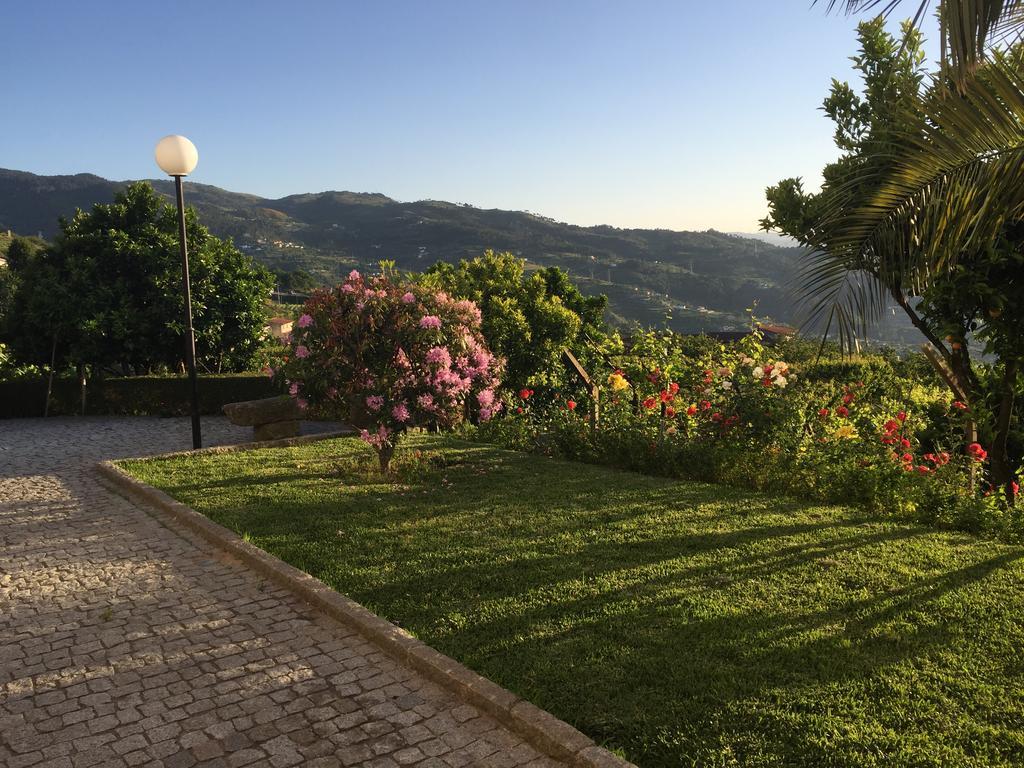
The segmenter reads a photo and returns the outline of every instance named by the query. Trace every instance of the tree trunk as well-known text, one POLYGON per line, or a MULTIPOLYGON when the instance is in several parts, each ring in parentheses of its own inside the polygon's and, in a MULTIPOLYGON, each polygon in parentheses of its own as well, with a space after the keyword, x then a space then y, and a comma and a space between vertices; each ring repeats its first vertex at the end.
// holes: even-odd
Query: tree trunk
POLYGON ((389 470, 390 462, 393 456, 396 447, 389 443, 385 443, 377 449, 378 456, 380 467, 382 474, 386 474, 389 470))
POLYGON ((1006 363, 1000 389, 1000 398, 999 407, 996 417, 993 443, 990 449, 992 482, 997 487, 1003 488, 1010 504, 1014 504, 1014 495, 1012 485, 1014 481, 1014 475, 1007 451, 1007 446, 1015 397, 1016 381, 1020 363, 1014 361, 1006 363))
POLYGON ((57 335, 55 331, 53 338, 51 353, 51 360, 49 368, 47 385, 46 398, 44 406, 44 418, 48 416, 49 407, 52 395, 52 387, 54 375, 56 347, 57 343, 57 335))

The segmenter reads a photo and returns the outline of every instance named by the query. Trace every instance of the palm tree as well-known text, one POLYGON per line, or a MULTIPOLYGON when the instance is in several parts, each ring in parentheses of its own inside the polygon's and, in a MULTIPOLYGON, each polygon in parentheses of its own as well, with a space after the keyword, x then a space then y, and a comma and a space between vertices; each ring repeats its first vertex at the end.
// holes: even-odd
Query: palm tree
MULTIPOLYGON (((920 100, 911 104, 879 162, 864 162, 841 182, 825 187, 816 211, 815 231, 822 236, 803 239, 812 249, 803 266, 800 293, 812 316, 826 317, 848 341, 876 320, 891 299, 898 303, 943 359, 935 363, 957 397, 971 401, 973 412, 984 415, 982 388, 971 363, 965 338, 969 331, 985 332, 1002 368, 996 407, 989 412, 993 481, 1010 489, 1014 476, 1006 451, 1018 376, 1024 365, 1022 298, 1024 289, 1024 125, 1024 46, 996 49, 994 43, 1019 40, 1024 24, 1024 0, 943 0, 937 7, 943 46, 943 65, 920 100), (945 313, 959 331, 944 339, 936 324, 919 316, 915 299, 930 295, 932 312, 945 313), (970 272, 982 268, 1010 284, 980 287, 970 272)), ((828 0, 829 10, 841 6, 848 12, 877 9, 889 14, 901 0, 828 0)), ((930 3, 920 3, 913 23, 919 23, 930 3)))

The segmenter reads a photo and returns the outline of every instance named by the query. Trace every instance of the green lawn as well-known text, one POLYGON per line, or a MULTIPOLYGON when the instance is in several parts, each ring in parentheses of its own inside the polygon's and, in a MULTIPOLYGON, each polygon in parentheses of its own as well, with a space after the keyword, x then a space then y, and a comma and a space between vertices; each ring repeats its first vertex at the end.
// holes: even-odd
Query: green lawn
POLYGON ((1024 765, 1024 548, 891 521, 858 517, 849 509, 811 505, 725 487, 642 476, 421 435, 406 441, 397 458, 399 481, 387 484, 371 471, 371 450, 356 440, 331 440, 292 448, 124 463, 130 471, 322 580, 643 766, 985 766, 1024 765))

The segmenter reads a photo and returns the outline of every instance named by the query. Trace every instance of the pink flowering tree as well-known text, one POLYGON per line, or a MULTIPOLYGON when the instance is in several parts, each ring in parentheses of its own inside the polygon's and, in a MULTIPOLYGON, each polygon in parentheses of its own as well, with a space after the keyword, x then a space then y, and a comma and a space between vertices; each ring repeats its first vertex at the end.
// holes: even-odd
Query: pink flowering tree
POLYGON ((376 449, 382 471, 386 471, 401 435, 412 426, 451 427, 470 415, 486 422, 502 407, 496 392, 503 364, 489 352, 480 330, 481 313, 473 301, 452 299, 445 294, 401 279, 389 270, 368 278, 353 270, 343 283, 331 290, 319 290, 307 301, 293 331, 286 363, 274 376, 284 378, 288 391, 303 408, 314 407, 321 413, 359 427, 362 439, 376 449))

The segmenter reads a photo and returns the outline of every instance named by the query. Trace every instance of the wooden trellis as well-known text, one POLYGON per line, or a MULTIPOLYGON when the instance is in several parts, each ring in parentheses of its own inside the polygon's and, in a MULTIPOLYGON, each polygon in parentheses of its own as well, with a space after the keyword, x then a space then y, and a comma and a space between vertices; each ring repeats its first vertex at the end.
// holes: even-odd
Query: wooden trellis
POLYGON ((596 429, 598 425, 600 416, 600 388, 569 349, 565 348, 562 353, 563 359, 570 370, 574 372, 579 379, 588 390, 590 395, 590 417, 592 427, 596 429))

